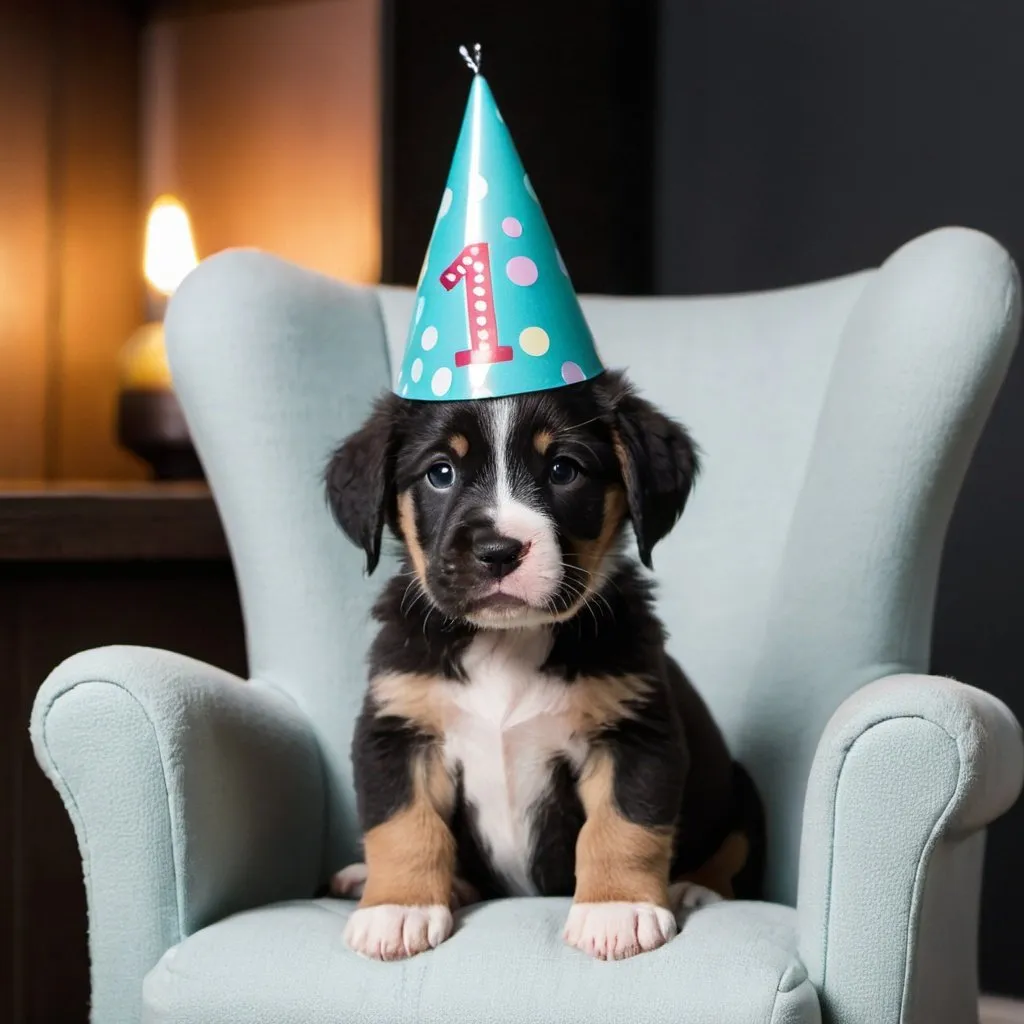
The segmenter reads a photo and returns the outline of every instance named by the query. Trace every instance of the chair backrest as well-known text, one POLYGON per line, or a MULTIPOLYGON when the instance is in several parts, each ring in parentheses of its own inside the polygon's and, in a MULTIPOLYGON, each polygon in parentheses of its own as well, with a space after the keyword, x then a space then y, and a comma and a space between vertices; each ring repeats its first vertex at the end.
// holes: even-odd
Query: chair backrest
MULTIPOLYGON (((682 522, 653 554, 672 651, 707 699, 739 758, 751 768, 769 807, 769 895, 793 901, 804 787, 817 740, 831 712, 860 684, 892 671, 927 668, 933 598, 944 531, 971 452, 1002 379, 1019 329, 1017 272, 1003 249, 979 233, 948 228, 909 243, 877 271, 773 293, 694 299, 585 298, 583 303, 606 365, 624 368, 647 396, 687 424, 702 449, 704 469, 682 522)), ((254 680, 286 690, 308 711, 321 736, 334 805, 326 855, 332 865, 356 853, 348 745, 365 684, 364 653, 373 628, 367 611, 391 564, 367 581, 361 555, 332 526, 319 480, 331 448, 357 426, 400 358, 414 298, 408 289, 352 289, 266 255, 238 250, 209 259, 185 282, 168 310, 167 335, 175 383, 223 518, 238 572, 254 680)))

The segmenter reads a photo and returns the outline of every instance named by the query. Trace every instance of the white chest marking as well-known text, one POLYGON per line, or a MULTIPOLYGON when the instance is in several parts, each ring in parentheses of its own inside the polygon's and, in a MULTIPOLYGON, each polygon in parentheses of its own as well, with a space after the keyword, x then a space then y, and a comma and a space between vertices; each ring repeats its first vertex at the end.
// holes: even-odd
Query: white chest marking
POLYGON ((580 767, 586 754, 586 741, 577 734, 578 719, 573 715, 570 696, 564 683, 538 672, 550 649, 550 633, 545 629, 493 631, 479 634, 471 643, 462 661, 469 682, 447 684, 450 711, 445 726, 444 751, 451 770, 461 766, 465 799, 474 808, 477 835, 487 847, 493 867, 516 895, 537 895, 529 872, 533 845, 533 818, 539 802, 546 794, 550 784, 552 759, 561 755, 580 767))

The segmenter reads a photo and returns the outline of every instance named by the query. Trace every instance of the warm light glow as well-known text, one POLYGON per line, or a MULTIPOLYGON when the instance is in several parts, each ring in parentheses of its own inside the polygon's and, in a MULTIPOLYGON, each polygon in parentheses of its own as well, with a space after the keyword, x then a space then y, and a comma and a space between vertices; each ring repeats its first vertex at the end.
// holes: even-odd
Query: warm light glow
POLYGON ((197 265, 198 261, 188 214, 181 202, 173 196, 165 195, 160 197, 153 203, 147 219, 144 258, 144 274, 151 287, 165 296, 171 296, 186 275, 197 265))

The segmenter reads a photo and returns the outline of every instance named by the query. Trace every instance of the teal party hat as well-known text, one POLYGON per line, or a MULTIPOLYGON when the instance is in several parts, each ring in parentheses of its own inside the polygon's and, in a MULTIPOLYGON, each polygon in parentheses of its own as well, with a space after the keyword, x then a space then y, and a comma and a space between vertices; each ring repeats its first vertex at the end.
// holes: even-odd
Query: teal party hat
POLYGON ((403 361, 394 392, 405 398, 426 401, 480 399, 553 389, 595 377, 603 371, 593 338, 539 202, 485 79, 480 74, 480 45, 471 56, 464 47, 459 52, 474 73, 467 106, 443 196, 421 273, 403 361))

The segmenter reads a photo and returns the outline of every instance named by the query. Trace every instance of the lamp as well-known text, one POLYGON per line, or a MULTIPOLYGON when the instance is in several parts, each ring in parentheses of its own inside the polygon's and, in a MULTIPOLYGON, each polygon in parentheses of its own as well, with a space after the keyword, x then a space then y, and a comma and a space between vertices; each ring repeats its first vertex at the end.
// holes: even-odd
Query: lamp
POLYGON ((168 299, 198 262, 188 214, 181 202, 173 196, 163 195, 154 202, 147 217, 143 263, 144 275, 149 287, 148 320, 132 334, 121 353, 117 426, 119 443, 148 463, 156 480, 196 480, 204 477, 175 394, 165 349, 162 316, 168 299))

